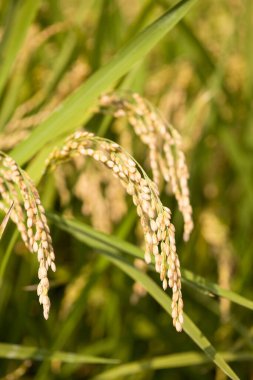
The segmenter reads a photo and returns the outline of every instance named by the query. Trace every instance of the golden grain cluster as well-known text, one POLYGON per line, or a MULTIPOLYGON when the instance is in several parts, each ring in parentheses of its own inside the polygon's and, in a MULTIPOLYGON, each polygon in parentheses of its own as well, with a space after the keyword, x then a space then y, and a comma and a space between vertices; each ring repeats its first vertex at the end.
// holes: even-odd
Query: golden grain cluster
POLYGON ((47 168, 54 168, 59 164, 77 156, 88 156, 103 164, 118 178, 128 194, 132 196, 133 202, 137 209, 137 213, 140 218, 144 234, 146 246, 145 255, 145 259, 147 263, 151 262, 153 256, 156 270, 160 275, 164 290, 169 286, 172 290, 173 295, 172 300, 172 311, 173 323, 177 330, 181 332, 183 320, 183 305, 181 289, 181 278, 180 265, 176 250, 175 241, 175 230, 174 226, 171 222, 171 211, 162 205, 156 184, 149 179, 143 170, 129 154, 125 151, 116 143, 109 140, 97 137, 91 133, 84 131, 78 131, 68 138, 65 143, 60 149, 56 148, 49 158, 47 164, 47 168))
MULTIPOLYGON (((77 132, 68 138, 63 146, 55 149, 47 161, 47 168, 55 167, 73 157, 78 165, 77 157, 90 156, 110 169, 116 178, 120 180, 127 193, 131 195, 140 220, 145 241, 145 262, 150 263, 153 256, 156 271, 159 273, 164 289, 168 286, 172 289, 172 312, 173 322, 177 330, 181 331, 183 322, 180 263, 176 252, 175 235, 175 229, 171 221, 171 210, 162 205, 159 196, 159 191, 165 183, 175 195, 184 220, 184 239, 188 240, 193 227, 192 210, 189 197, 188 180, 189 175, 181 145, 181 138, 176 129, 166 122, 155 108, 145 99, 136 93, 119 93, 115 92, 102 95, 99 100, 97 111, 110 114, 117 119, 125 117, 135 133, 147 147, 153 180, 152 182, 136 161, 119 144, 84 131, 77 132)), ((1 153, 0 184, 0 190, 3 200, 0 204, 1 208, 7 213, 13 203, 13 210, 9 211, 12 218, 17 225, 23 240, 31 252, 36 252, 40 263, 38 293, 40 301, 43 305, 45 318, 48 318, 50 303, 47 293, 49 288, 47 273, 48 268, 55 270, 54 255, 51 238, 44 211, 37 190, 25 172, 21 170, 11 158, 1 153)), ((87 181, 88 171, 82 174, 73 192, 84 202, 82 208, 83 213, 91 215, 93 225, 101 229, 101 221, 105 222, 102 226, 103 231, 110 232, 114 219, 110 220, 90 212, 87 208, 92 205, 96 194, 96 202, 100 201, 102 214, 107 214, 105 201, 116 204, 116 185, 112 185, 111 197, 107 195, 105 200, 101 186, 103 179, 108 183, 107 176, 99 179, 99 172, 94 176, 90 174, 90 180, 87 181), (91 193, 92 179, 94 179, 93 189, 91 193), (85 182, 89 182, 90 186, 85 187, 85 182)), ((36 96, 24 104, 17 110, 14 118, 9 122, 2 140, 2 145, 9 148, 17 138, 24 138, 32 127, 45 118, 48 114, 70 90, 64 87, 59 95, 44 110, 30 116, 24 115, 43 99, 43 93, 36 96), (9 136, 15 136, 14 140, 9 136)), ((58 172, 57 179, 59 196, 67 193, 66 180, 66 172, 58 172)), ((124 195, 117 191, 122 205, 120 213, 115 216, 116 220, 124 213, 125 208, 124 195)), ((83 66, 78 67, 77 83, 83 75, 83 66)), ((71 71, 69 77, 74 78, 71 71)))
POLYGON ((119 94, 114 92, 101 96, 100 101, 100 111, 112 113, 115 118, 126 117, 128 121, 144 144, 148 146, 149 152, 150 164, 154 182, 159 186, 162 179, 169 184, 176 198, 184 219, 184 240, 188 240, 193 227, 192 214, 192 208, 190 204, 188 182, 189 175, 185 160, 185 156, 181 147, 181 139, 176 129, 165 121, 154 107, 146 100, 136 93, 127 93, 119 94))
POLYGON ((36 254, 39 264, 38 276, 39 280, 37 291, 39 297, 39 301, 43 306, 43 311, 45 319, 49 317, 50 301, 48 296, 49 284, 47 273, 49 268, 55 271, 56 267, 54 262, 55 258, 50 231, 48 226, 44 208, 41 203, 38 192, 33 183, 27 174, 19 168, 15 161, 10 157, 0 152, 0 191, 2 198, 0 204, 0 208, 6 212, 13 206, 10 216, 17 225, 18 229, 25 244, 29 251, 36 254))

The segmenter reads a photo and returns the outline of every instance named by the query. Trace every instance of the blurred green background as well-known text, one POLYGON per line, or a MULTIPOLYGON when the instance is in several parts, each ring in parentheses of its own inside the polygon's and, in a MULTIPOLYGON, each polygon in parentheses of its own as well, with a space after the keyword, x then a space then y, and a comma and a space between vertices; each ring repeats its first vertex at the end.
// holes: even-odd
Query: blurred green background
MULTIPOLYGON (((252 300, 252 281, 253 149, 253 114, 252 110, 253 82, 253 0, 206 0, 197 2, 184 18, 146 55, 115 83, 112 87, 138 92, 156 106, 164 116, 181 134, 190 174, 190 189, 195 227, 189 242, 182 241, 183 222, 174 197, 162 192, 162 201, 172 209, 177 238, 177 247, 182 267, 212 282, 252 300)), ((0 357, 0 375, 7 379, 90 379, 101 374, 101 379, 124 378, 137 380, 198 379, 225 379, 226 375, 210 362, 196 363, 194 358, 187 359, 186 353, 194 351, 206 360, 191 339, 184 333, 174 332, 170 318, 157 302, 130 278, 88 244, 84 244, 52 223, 51 228, 56 256, 57 272, 51 276, 51 313, 48 321, 43 320, 36 294, 37 262, 27 251, 15 231, 15 225, 9 223, 0 246, 0 357), (78 363, 77 357, 69 364, 57 357, 47 361, 45 351, 35 360, 24 361, 9 352, 4 343, 35 347, 53 352, 60 351, 119 360, 121 364, 104 363, 78 363), (182 353, 171 370, 159 361, 157 369, 149 363, 151 358, 182 353), (107 369, 137 361, 138 372, 132 373, 106 374, 107 369), (147 360, 146 364, 140 365, 140 360, 147 360), (5 377, 10 373, 15 377, 5 377)), ((10 153, 81 84, 112 59, 114 55, 143 29, 173 5, 172 1, 75 0, 23 1, 2 0, 0 6, 0 37, 2 41, 0 49, 0 149, 10 153), (18 29, 13 41, 8 45, 16 25, 18 29), (26 17, 20 16, 22 6, 27 8, 24 13, 26 17)), ((78 188, 82 162, 66 164, 55 176, 49 174, 38 186, 46 210, 67 216, 74 216, 80 221, 141 247, 142 240, 136 214, 130 199, 120 192, 113 192, 114 186, 107 177, 102 179, 100 169, 90 164, 78 188), (86 185, 89 190, 83 195, 82 190, 86 185)), ((249 361, 236 360, 230 364, 241 379, 253 378, 252 354, 253 344, 252 311, 218 297, 184 279, 183 292, 186 312, 219 352, 225 352, 227 356, 247 352, 249 361)), ((131 152, 150 174, 146 149, 139 141, 126 121, 114 121, 110 116, 91 113, 84 124, 87 129, 118 142, 131 152)), ((32 175, 37 172, 36 156, 28 167, 32 175)), ((158 276, 148 270, 148 275, 160 285, 158 276)), ((53 133, 50 137, 52 145, 58 142, 53 133)))

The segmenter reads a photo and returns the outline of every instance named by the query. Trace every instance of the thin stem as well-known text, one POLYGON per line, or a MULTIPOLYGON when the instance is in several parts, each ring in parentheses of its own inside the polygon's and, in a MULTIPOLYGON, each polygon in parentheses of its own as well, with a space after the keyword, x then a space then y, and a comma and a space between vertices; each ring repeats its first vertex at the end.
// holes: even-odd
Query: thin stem
POLYGON ((5 254, 1 262, 0 267, 0 287, 1 287, 3 282, 4 274, 10 258, 12 252, 16 242, 18 238, 19 232, 16 228, 12 235, 11 239, 9 243, 5 254))

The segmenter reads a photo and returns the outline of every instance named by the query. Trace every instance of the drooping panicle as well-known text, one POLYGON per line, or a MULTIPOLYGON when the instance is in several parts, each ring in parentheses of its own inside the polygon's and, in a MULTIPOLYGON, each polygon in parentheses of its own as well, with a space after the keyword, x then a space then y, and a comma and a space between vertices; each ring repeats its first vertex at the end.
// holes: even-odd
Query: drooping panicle
POLYGON ((91 157, 105 166, 119 179, 121 183, 133 200, 133 202, 137 209, 137 213, 140 218, 141 223, 144 234, 146 247, 145 254, 145 261, 150 264, 152 256, 154 258, 155 268, 160 275, 164 290, 169 286, 172 290, 172 311, 173 323, 177 330, 181 332, 183 320, 183 305, 181 289, 181 278, 179 258, 176 252, 175 237, 175 229, 171 221, 171 214, 170 210, 162 205, 156 184, 150 180, 143 170, 131 156, 119 145, 109 140, 94 136, 91 132, 79 131, 69 137, 63 146, 54 150, 47 161, 47 167, 52 169, 61 163, 80 155, 91 157))
POLYGON ((0 208, 6 212, 12 207, 10 216, 17 226, 23 241, 30 252, 37 254, 39 265, 38 275, 39 281, 37 292, 39 297, 39 301, 43 306, 43 312, 45 319, 48 319, 50 306, 50 301, 48 296, 49 282, 47 275, 48 269, 57 270, 54 262, 55 258, 50 231, 48 226, 44 208, 41 203, 38 191, 27 173, 20 169, 16 162, 10 157, 0 151, 0 193, 2 197, 2 201, 0 201, 0 208))
POLYGON ((173 126, 166 122, 155 108, 145 99, 136 93, 118 93, 114 92, 100 96, 99 107, 99 111, 110 113, 116 118, 126 117, 129 123, 145 145, 149 147, 149 158, 154 182, 159 186, 161 182, 161 176, 169 185, 176 198, 184 219, 184 240, 188 240, 193 227, 192 212, 189 196, 188 180, 189 176, 188 170, 185 161, 185 156, 181 147, 181 139, 179 134, 173 126))

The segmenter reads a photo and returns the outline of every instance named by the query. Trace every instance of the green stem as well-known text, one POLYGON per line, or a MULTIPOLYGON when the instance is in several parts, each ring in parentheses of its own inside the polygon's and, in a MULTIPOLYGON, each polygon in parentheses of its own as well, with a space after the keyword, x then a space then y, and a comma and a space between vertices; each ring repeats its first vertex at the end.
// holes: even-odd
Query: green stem
POLYGON ((12 252, 16 242, 18 238, 19 232, 16 228, 15 230, 8 245, 6 252, 1 262, 0 267, 0 287, 1 287, 3 282, 4 274, 10 258, 12 252))

